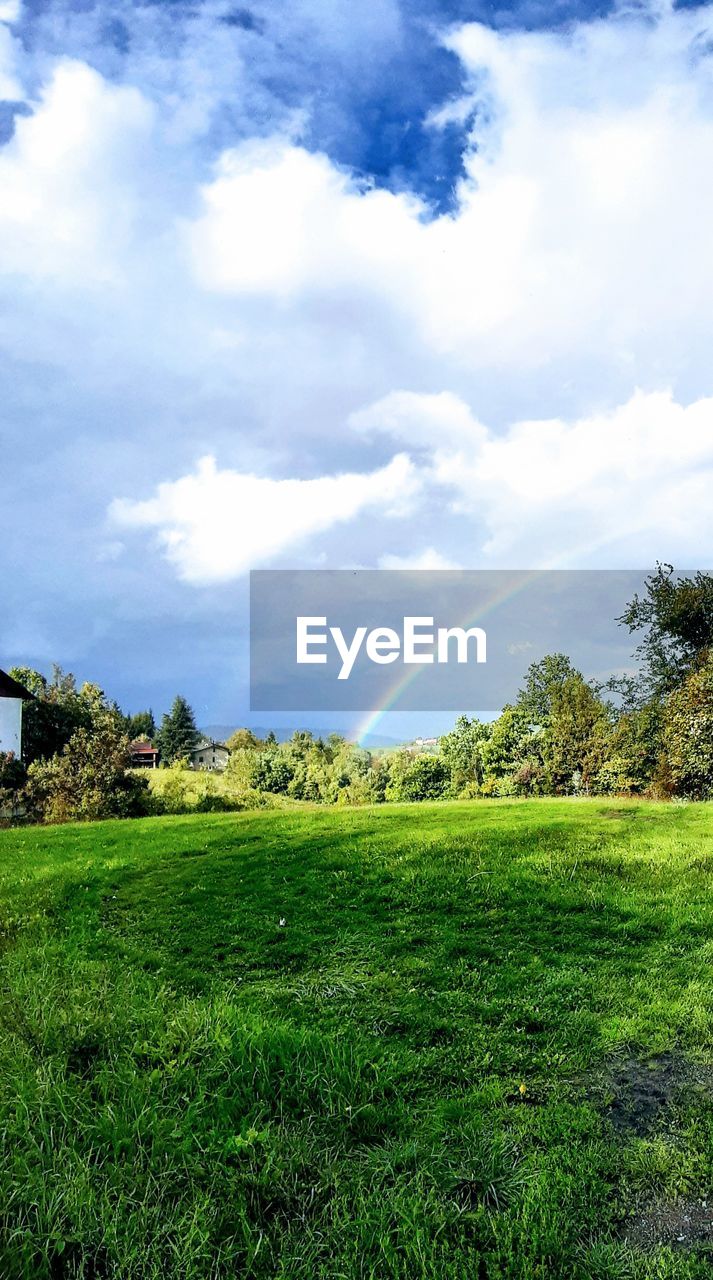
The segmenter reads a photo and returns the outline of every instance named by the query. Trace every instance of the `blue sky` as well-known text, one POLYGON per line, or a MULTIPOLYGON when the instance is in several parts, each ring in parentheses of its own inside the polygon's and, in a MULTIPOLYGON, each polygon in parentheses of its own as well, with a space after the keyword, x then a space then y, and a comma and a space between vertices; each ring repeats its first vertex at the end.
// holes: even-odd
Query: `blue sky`
POLYGON ((0 0, 0 360, 3 450, 0 552, 5 590, 0 625, 0 665, 60 663, 101 682, 130 708, 164 705, 178 689, 192 698, 204 723, 246 719, 246 574, 250 567, 640 567, 661 558, 692 566, 711 562, 713 251, 713 13, 710 7, 654 3, 493 6, 362 0, 132 5, 0 0))
POLYGON ((391 190, 417 190, 436 212, 455 208, 455 185, 464 172, 462 156, 467 132, 461 123, 435 130, 425 125, 430 111, 464 91, 468 76, 460 59, 439 41, 439 33, 453 25, 476 20, 504 30, 562 27, 584 17, 605 13, 610 6, 580 3, 488 5, 464 2, 435 4, 422 0, 413 3, 297 4, 286 21, 286 6, 273 3, 202 5, 191 3, 117 4, 31 0, 22 8, 16 28, 25 47, 35 54, 80 57, 111 78, 139 82, 155 91, 180 65, 182 76, 211 81, 217 52, 222 64, 222 92, 216 95, 204 140, 207 154, 256 133, 270 135, 292 112, 306 113, 301 138, 310 149, 324 151, 336 162, 391 190), (230 67, 249 64, 251 103, 245 103, 242 83, 231 82, 230 67))

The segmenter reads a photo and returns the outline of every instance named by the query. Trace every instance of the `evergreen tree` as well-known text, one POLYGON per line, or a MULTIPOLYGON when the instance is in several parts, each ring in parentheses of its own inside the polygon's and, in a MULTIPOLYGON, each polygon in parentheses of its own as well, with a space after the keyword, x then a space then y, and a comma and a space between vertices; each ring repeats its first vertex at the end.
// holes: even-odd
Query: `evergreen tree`
POLYGON ((127 716, 125 720, 127 734, 132 741, 143 739, 151 741, 155 739, 157 730, 153 714, 150 709, 127 716))
POLYGON ((177 694, 170 712, 164 715, 158 737, 158 744, 164 762, 170 764, 177 760, 187 757, 196 746, 200 736, 197 730, 193 711, 185 698, 177 694))

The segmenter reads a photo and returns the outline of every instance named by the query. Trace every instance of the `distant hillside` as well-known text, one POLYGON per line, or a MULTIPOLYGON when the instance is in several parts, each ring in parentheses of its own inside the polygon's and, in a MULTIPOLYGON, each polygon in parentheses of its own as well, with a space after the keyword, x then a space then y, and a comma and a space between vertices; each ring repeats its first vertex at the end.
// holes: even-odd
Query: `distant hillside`
MULTIPOLYGON (((214 724, 200 727, 200 733, 217 741, 224 741, 228 738, 239 728, 244 727, 239 725, 214 724)), ((276 727, 272 729, 279 742, 288 741, 296 731, 311 729, 315 737, 321 736, 327 738, 328 732, 303 724, 300 725, 276 727)), ((400 740, 377 734, 367 734, 362 740, 362 745, 368 748, 392 748, 400 745, 400 740)), ((259 738, 265 738, 271 730, 271 726, 251 725, 252 732, 259 738)))

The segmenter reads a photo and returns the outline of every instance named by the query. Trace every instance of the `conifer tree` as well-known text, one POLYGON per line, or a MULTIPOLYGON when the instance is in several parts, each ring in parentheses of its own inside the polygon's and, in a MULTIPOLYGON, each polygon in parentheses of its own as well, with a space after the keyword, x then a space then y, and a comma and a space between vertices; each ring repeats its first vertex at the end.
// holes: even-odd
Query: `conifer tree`
POLYGON ((164 715, 158 737, 158 744, 164 762, 170 764, 177 760, 187 757, 196 746, 200 736, 197 730, 193 711, 187 701, 180 695, 176 695, 170 712, 164 715))

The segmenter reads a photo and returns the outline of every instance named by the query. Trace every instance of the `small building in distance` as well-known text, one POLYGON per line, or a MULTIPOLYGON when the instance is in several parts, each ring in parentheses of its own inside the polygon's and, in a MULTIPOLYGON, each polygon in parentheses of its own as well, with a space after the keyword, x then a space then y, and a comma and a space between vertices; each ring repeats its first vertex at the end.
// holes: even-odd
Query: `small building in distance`
POLYGON ((4 671, 0 670, 0 753, 13 753, 16 759, 20 760, 22 751, 22 715, 23 703, 33 699, 33 695, 4 671))
POLYGON ((131 767, 157 768, 159 763, 160 755, 158 748, 154 747, 151 742, 138 740, 130 742, 130 761, 131 767))
POLYGON ((231 753, 225 744, 213 740, 203 739, 197 745, 189 754, 191 768, 197 771, 223 771, 226 767, 231 753))

